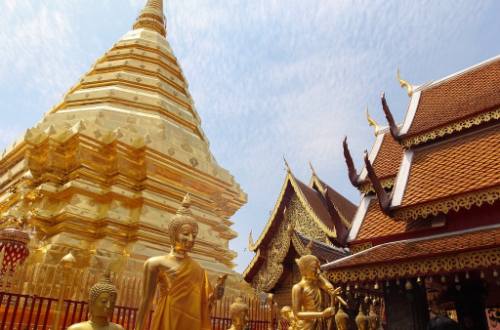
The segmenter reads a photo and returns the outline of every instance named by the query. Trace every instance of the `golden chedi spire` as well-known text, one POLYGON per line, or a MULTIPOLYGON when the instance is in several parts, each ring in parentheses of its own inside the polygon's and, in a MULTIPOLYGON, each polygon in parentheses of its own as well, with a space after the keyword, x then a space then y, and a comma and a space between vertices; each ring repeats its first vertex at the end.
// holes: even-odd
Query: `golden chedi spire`
MULTIPOLYGON (((229 219, 246 201, 246 195, 230 172, 217 163, 201 125, 201 121, 180 64, 166 37, 162 0, 144 0, 145 4, 131 30, 127 32, 103 54, 65 95, 63 99, 0 158, 1 174, 0 201, 9 197, 8 187, 19 185, 15 181, 25 173, 32 173, 32 191, 52 192, 51 198, 43 197, 36 206, 37 212, 29 222, 47 235, 47 262, 57 261, 71 249, 78 250, 83 246, 94 246, 90 265, 121 258, 124 249, 129 255, 125 271, 142 273, 143 261, 153 255, 159 255, 170 246, 170 239, 164 232, 164 226, 175 216, 179 203, 179 192, 189 192, 196 204, 196 221, 201 226, 195 255, 204 261, 204 268, 215 274, 230 273, 236 253, 228 248, 228 241, 237 236, 229 219)), ((188 199, 179 212, 190 212, 188 199)))
POLYGON ((142 28, 152 30, 157 32, 165 37, 166 33, 165 21, 163 9, 163 0, 148 0, 144 8, 141 12, 139 16, 133 26, 134 29, 138 29, 142 28))

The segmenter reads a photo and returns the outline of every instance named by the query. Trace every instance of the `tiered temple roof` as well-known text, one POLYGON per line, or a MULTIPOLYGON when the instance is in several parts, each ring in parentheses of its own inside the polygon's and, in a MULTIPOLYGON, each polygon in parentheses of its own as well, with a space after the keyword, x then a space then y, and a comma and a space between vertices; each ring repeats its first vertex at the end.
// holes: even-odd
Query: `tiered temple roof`
MULTIPOLYGON (((357 210, 349 236, 349 244, 354 254, 323 266, 334 280, 342 282, 361 281, 370 281, 443 272, 465 271, 470 267, 477 269, 490 267, 500 264, 500 242, 497 237, 500 193, 500 92, 500 55, 480 64, 438 81, 417 87, 411 94, 408 111, 402 125, 398 126, 394 124, 388 107, 384 108, 391 127, 379 132, 374 146, 365 160, 366 165, 355 184, 362 193, 360 205, 357 210), (476 258, 477 262, 468 266, 465 261, 471 260, 462 255, 462 251, 482 251, 483 258, 476 258), (446 256, 454 251, 460 251, 452 261, 446 256), (383 183, 389 178, 393 179, 392 184, 383 183), (454 264, 446 267, 446 262, 454 264)), ((351 178, 353 171, 352 160, 346 149, 351 178)))
POLYGON ((259 291, 271 291, 284 274, 283 270, 287 267, 284 263, 288 260, 292 254, 298 256, 312 253, 324 262, 347 255, 343 247, 356 207, 348 200, 320 179, 314 171, 309 185, 298 180, 288 168, 282 189, 273 211, 263 231, 255 243, 250 237, 249 250, 255 252, 255 256, 244 272, 244 279, 259 291))

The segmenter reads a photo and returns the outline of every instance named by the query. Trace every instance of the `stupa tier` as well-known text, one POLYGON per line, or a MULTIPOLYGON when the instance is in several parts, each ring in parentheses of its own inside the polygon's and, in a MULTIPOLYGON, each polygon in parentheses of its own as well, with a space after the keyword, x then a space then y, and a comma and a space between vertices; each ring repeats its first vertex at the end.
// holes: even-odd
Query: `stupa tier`
POLYGON ((36 227, 45 252, 44 263, 55 263, 71 249, 79 264, 103 268, 109 260, 128 259, 127 269, 134 272, 139 271, 144 260, 149 256, 165 253, 170 243, 165 231, 170 219, 178 208, 184 195, 190 192, 193 212, 200 228, 193 256, 211 273, 230 272, 236 253, 229 249, 228 242, 238 235, 229 227, 233 224, 229 219, 246 201, 246 195, 230 173, 217 163, 209 148, 209 143, 201 128, 201 122, 188 89, 188 84, 166 38, 166 30, 162 0, 149 0, 131 30, 105 53, 51 111, 34 127, 28 130, 22 139, 7 149, 0 161, 0 206, 2 214, 18 213, 31 215, 29 223, 36 227), (38 196, 26 203, 26 195, 38 196), (14 189, 21 184, 23 189, 14 189))

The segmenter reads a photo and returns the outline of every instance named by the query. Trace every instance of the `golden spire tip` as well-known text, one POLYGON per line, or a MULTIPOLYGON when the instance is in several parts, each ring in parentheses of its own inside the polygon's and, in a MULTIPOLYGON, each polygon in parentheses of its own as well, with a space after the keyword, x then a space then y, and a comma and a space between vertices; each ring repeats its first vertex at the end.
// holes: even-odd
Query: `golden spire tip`
POLYGON ((398 67, 397 72, 397 79, 401 87, 406 89, 408 95, 410 98, 413 94, 414 90, 414 86, 407 81, 401 78, 400 71, 398 67))

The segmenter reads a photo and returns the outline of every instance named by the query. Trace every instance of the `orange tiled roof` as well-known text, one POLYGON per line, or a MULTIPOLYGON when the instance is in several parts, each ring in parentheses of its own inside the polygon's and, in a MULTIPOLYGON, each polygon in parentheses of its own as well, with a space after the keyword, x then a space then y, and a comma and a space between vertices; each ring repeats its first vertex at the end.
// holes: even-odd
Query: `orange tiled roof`
POLYGON ((371 239, 376 237, 380 237, 389 236, 394 234, 403 233, 406 227, 406 223, 401 221, 396 221, 385 214, 381 210, 376 198, 371 200, 356 239, 356 241, 367 239, 371 239))
POLYGON ((402 146, 396 141, 394 139, 390 133, 386 131, 383 138, 382 144, 373 163, 373 166, 378 177, 381 179, 392 177, 397 175, 401 162, 403 151, 402 146))
POLYGON ((412 162, 409 176, 402 203, 403 207, 434 201, 462 194, 490 188, 500 185, 500 129, 498 125, 475 133, 431 146, 420 150, 416 149, 412 162))
POLYGON ((452 234, 448 236, 444 236, 392 242, 380 245, 353 255, 330 264, 326 265, 324 269, 331 270, 362 266, 370 264, 389 263, 394 264, 404 260, 428 257, 449 254, 457 254, 464 251, 471 251, 477 249, 491 248, 500 246, 500 228, 498 228, 465 233, 452 234))
POLYGON ((494 108, 500 106, 500 58, 479 68, 473 69, 422 91, 415 116, 407 134, 410 136, 419 134, 466 118, 494 108))

